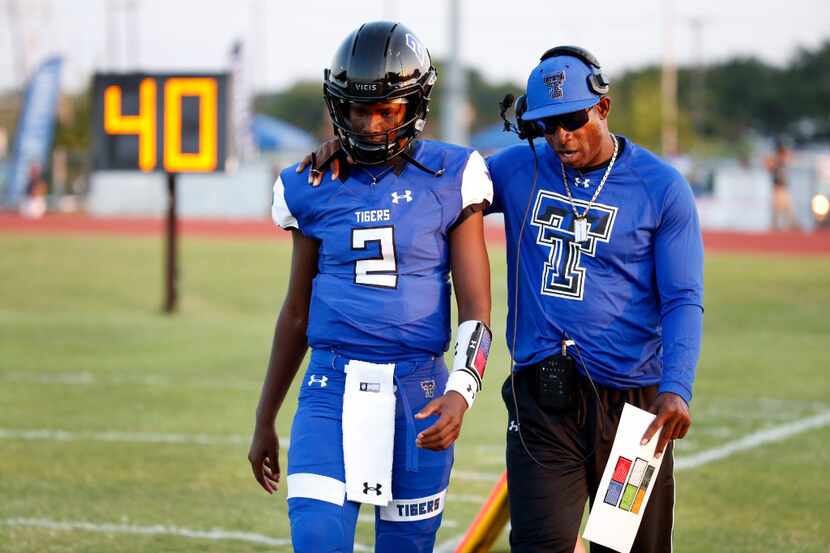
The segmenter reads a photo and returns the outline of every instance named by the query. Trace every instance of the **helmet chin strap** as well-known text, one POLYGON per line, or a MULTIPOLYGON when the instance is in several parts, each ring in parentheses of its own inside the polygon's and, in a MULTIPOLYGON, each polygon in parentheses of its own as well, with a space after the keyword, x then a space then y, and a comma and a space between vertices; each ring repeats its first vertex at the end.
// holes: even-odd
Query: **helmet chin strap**
MULTIPOLYGON (((414 138, 402 139, 404 140, 408 140, 408 144, 403 147, 401 152, 395 156, 384 161, 381 161, 377 163, 367 163, 359 159, 355 159, 355 162, 359 165, 379 165, 385 163, 394 163, 397 157, 399 157, 406 163, 408 163, 420 170, 435 177, 440 177, 445 173, 445 168, 441 168, 436 170, 430 168, 426 166, 413 157, 412 152, 416 139, 414 138)), ((400 174, 402 167, 396 171, 396 174, 400 174)))
POLYGON ((400 154, 402 158, 412 165, 421 170, 435 177, 439 177, 443 175, 445 171, 443 167, 437 170, 433 170, 427 167, 419 162, 405 151, 400 154))

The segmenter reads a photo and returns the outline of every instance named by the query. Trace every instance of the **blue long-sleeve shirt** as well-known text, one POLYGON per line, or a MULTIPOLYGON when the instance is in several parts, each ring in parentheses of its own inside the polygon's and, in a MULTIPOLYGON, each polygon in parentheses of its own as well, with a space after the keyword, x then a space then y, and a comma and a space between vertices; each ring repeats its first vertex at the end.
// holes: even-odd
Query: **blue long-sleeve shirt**
MULTIPOLYGON (((588 212, 589 239, 581 243, 574 242, 574 214, 562 181, 559 157, 546 145, 538 146, 539 172, 536 187, 532 189, 533 155, 528 145, 510 147, 487 160, 494 186, 494 201, 489 212, 503 212, 505 220, 508 284, 507 346, 513 350, 514 329, 516 370, 521 370, 559 351, 564 335, 574 339, 591 377, 600 384, 619 389, 659 384, 659 392, 674 392, 690 402, 701 340, 703 293, 703 245, 691 188, 676 170, 645 149, 619 136, 621 151, 601 193, 588 212)), ((565 168, 578 213, 583 214, 606 169, 601 167, 585 173, 565 168)))

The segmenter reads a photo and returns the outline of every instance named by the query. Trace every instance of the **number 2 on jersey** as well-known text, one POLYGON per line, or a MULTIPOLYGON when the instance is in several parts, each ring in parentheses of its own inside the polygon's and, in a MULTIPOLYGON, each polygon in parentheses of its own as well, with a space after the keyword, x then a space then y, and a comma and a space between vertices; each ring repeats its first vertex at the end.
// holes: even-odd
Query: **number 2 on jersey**
POLYGON ((369 243, 378 242, 381 256, 357 260, 355 264, 355 273, 354 282, 359 285, 390 288, 397 288, 397 264, 394 240, 394 226, 384 226, 368 228, 352 228, 352 250, 366 250, 369 243))

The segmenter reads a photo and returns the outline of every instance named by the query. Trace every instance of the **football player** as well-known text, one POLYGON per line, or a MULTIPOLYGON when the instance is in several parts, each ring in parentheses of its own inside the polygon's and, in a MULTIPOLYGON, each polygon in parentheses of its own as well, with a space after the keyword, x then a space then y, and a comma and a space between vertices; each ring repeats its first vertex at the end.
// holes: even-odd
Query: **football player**
POLYGON ((259 404, 249 457, 256 480, 271 494, 281 479, 275 418, 309 345, 312 350, 293 422, 286 475, 292 540, 295 552, 351 552, 360 503, 375 504, 376 552, 432 552, 444 505, 453 456, 452 448, 465 413, 480 390, 491 339, 489 269, 483 234, 483 210, 492 201, 492 186, 483 157, 471 149, 416 138, 425 126, 430 97, 437 75, 426 48, 412 32, 398 23, 367 23, 346 37, 324 75, 324 97, 336 135, 341 142, 339 180, 322 188, 310 186, 310 170, 285 169, 274 184, 273 220, 292 233, 293 250, 288 291, 276 325, 271 354, 259 404), (452 370, 449 374, 442 357, 450 342, 450 271, 460 320, 452 370))

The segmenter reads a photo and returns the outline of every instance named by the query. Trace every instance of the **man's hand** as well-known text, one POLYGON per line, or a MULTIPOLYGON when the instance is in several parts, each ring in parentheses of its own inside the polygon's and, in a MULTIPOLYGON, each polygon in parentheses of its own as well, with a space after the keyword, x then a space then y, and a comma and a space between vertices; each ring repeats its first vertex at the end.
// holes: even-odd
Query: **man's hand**
POLYGON ((691 425, 691 419, 687 404, 683 398, 676 394, 669 392, 660 393, 648 410, 657 416, 647 429, 642 438, 641 445, 647 444, 658 430, 663 429, 656 447, 655 457, 660 458, 670 440, 683 438, 686 434, 691 425))
POLYGON ((280 477, 280 470, 278 458, 279 448, 279 441, 273 426, 257 424, 250 448, 248 458, 255 478, 260 485, 267 493, 272 494, 278 489, 280 477))
MULTIPOLYGON (((308 183, 315 187, 320 185, 327 170, 331 170, 331 180, 336 180, 340 173, 341 156, 336 155, 341 148, 339 139, 334 138, 320 144, 316 151, 308 155, 301 161, 297 167, 296 172, 301 173, 307 166, 311 165, 311 171, 309 172, 308 183)), ((344 157, 349 163, 353 163, 350 157, 347 153, 344 157)))
POLYGON ((420 412, 415 415, 415 419, 423 419, 434 414, 440 414, 439 418, 433 425, 422 432, 417 436, 416 443, 417 447, 439 451, 449 448, 459 436, 464 414, 468 407, 465 399, 458 392, 450 391, 444 395, 435 399, 425 406, 420 412))

